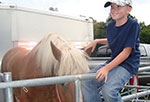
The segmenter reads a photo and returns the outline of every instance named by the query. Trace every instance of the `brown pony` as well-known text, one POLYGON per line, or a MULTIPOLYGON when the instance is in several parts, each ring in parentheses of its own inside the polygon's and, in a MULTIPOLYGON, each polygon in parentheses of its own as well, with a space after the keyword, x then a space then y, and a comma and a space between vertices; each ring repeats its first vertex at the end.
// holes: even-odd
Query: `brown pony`
MULTIPOLYGON (((15 80, 20 80, 36 78, 47 77, 58 76, 69 75, 87 73, 89 70, 87 59, 87 54, 86 54, 72 46, 66 41, 61 37, 54 33, 51 33, 46 36, 30 51, 27 50, 23 48, 14 48, 8 51, 3 58, 2 63, 2 72, 12 72, 12 79, 15 80)), ((15 102, 75 102, 75 98, 74 83, 67 83, 63 84, 51 85, 44 86, 32 87, 14 88, 14 90, 15 102)))

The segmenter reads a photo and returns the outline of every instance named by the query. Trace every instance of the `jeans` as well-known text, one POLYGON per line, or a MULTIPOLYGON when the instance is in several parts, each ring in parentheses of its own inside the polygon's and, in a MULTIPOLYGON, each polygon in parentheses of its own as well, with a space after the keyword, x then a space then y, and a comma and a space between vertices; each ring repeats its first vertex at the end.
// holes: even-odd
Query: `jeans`
MULTIPOLYGON (((104 78, 103 80, 99 82, 95 79, 91 80, 86 80, 82 81, 82 93, 84 98, 84 102, 102 102, 102 101, 101 97, 99 93, 100 93, 98 88, 102 87, 101 88, 101 91, 104 99, 105 101, 106 102, 122 102, 121 96, 120 95, 120 91, 124 86, 127 81, 131 78, 132 74, 127 71, 126 69, 121 66, 118 66, 114 68, 110 71, 109 70, 108 78, 105 84, 104 82, 104 78)), ((96 71, 106 65, 105 63, 104 65, 100 65, 90 71, 89 73, 96 73, 96 71)))

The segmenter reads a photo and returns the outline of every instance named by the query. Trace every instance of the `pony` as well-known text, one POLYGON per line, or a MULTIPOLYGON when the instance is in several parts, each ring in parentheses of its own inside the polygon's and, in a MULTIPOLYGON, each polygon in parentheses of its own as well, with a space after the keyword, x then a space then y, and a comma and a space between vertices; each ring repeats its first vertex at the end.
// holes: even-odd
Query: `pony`
MULTIPOLYGON (((88 60, 87 62, 88 56, 84 51, 77 49, 72 45, 61 37, 55 33, 48 33, 33 49, 29 51, 24 48, 21 48, 17 47, 9 50, 4 56, 2 60, 2 63, 1 68, 2 72, 12 72, 12 80, 21 80, 37 78, 50 77, 58 76, 71 75, 87 73, 89 71, 88 60)), ((29 87, 13 88, 14 92, 14 102, 75 102, 75 96, 74 83, 72 82, 73 83, 68 83, 53 85, 38 86, 34 87, 29 87)))

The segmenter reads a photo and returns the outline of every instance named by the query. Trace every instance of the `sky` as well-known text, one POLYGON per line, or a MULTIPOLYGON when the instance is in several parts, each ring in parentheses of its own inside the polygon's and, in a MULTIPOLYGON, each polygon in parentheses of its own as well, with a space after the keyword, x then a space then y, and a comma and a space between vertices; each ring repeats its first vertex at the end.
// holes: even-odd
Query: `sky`
MULTIPOLYGON (((106 8, 104 8, 104 5, 107 0, 0 0, 3 4, 15 4, 19 6, 23 6, 26 7, 39 9, 44 10, 49 10, 49 7, 57 8, 59 13, 67 15, 75 16, 79 16, 80 15, 84 16, 88 18, 88 17, 92 17, 99 22, 103 21, 105 22, 109 15, 109 13, 110 7, 106 8)), ((146 25, 149 25, 150 23, 150 4, 150 0, 132 0, 133 2, 133 8, 131 12, 131 15, 136 17, 138 20, 138 22, 145 22, 146 25)))

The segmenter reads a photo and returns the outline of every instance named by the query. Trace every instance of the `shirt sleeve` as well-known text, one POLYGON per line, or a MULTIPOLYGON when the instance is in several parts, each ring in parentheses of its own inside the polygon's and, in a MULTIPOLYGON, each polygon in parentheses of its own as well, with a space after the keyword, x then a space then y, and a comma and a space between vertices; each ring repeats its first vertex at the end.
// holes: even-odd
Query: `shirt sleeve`
POLYGON ((140 31, 140 27, 138 23, 136 23, 136 22, 132 24, 131 28, 129 28, 129 33, 127 34, 128 36, 124 46, 124 48, 129 47, 135 48, 136 44, 138 40, 140 31))

